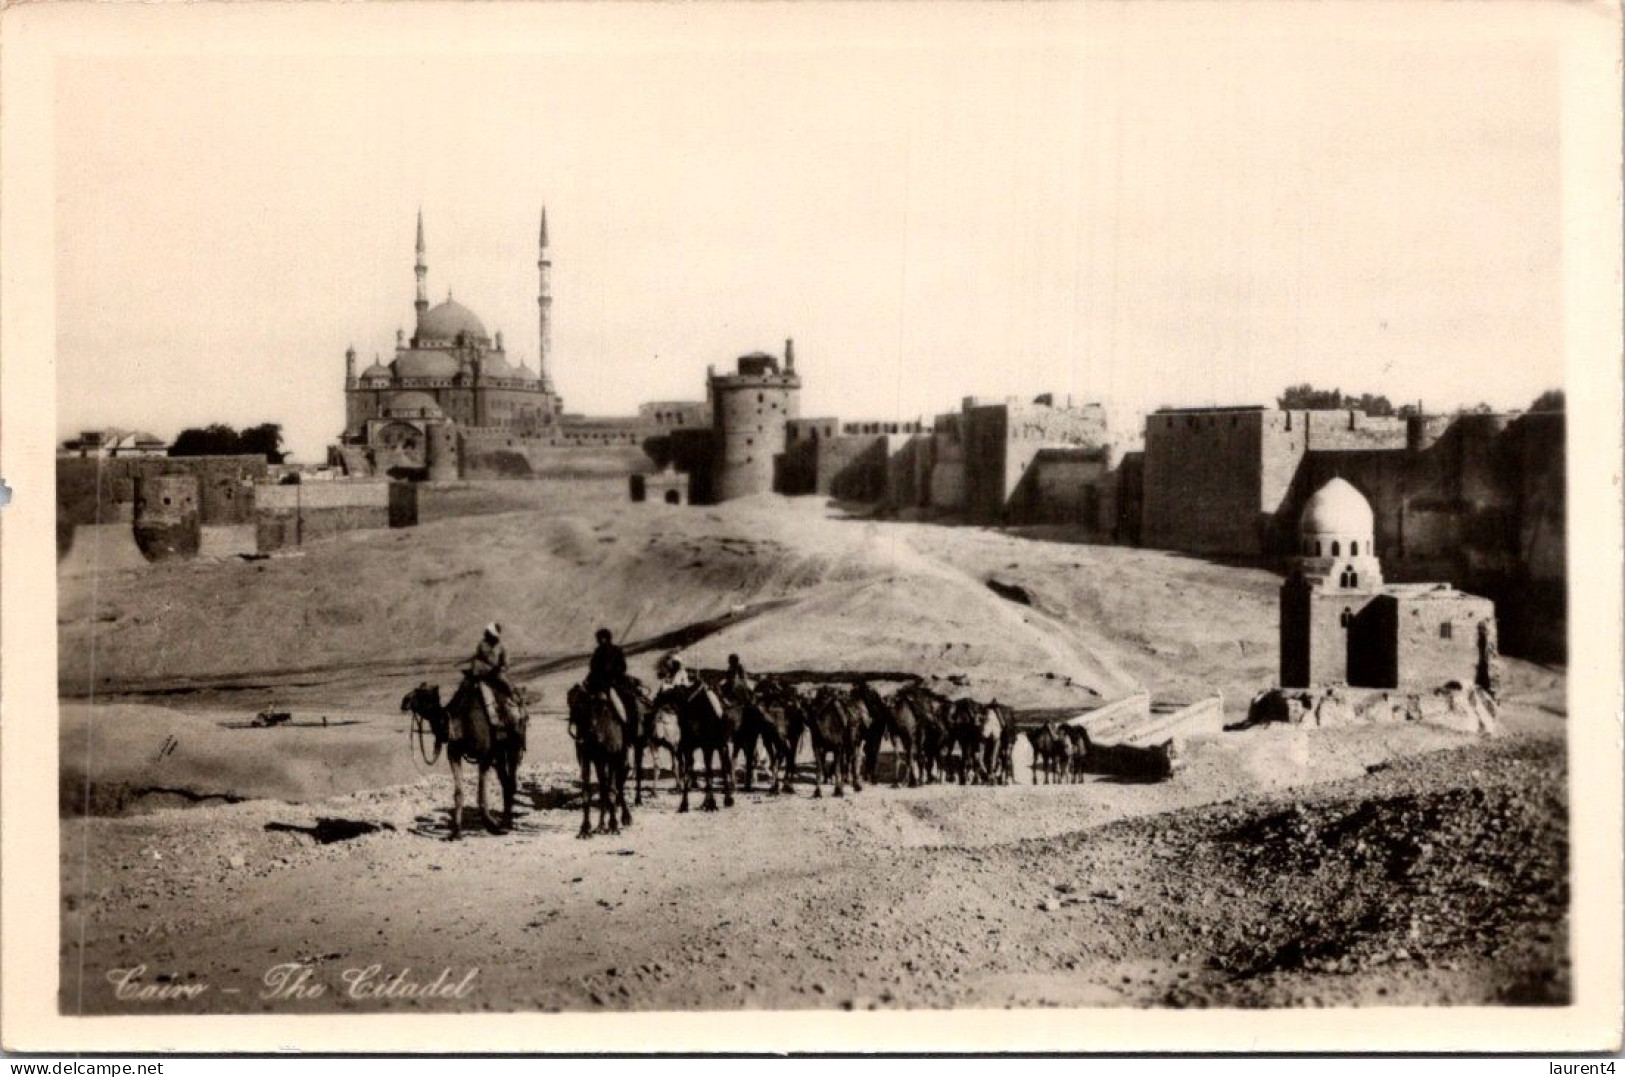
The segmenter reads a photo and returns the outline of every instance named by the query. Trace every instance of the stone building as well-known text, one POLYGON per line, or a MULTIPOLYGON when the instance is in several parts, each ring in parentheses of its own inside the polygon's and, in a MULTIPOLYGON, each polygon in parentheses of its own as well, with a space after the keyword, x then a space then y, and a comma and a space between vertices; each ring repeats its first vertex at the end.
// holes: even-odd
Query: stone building
POLYGON ((145 432, 108 428, 100 430, 82 431, 78 438, 66 440, 59 446, 58 458, 97 458, 162 457, 167 455, 169 447, 162 439, 145 432))
POLYGON ((551 261, 545 208, 538 233, 538 359, 535 369, 509 355, 500 331, 490 335, 477 314, 451 297, 432 307, 428 303, 426 250, 421 213, 418 220, 415 271, 417 292, 413 333, 398 328, 393 360, 377 359, 358 375, 354 347, 347 350, 345 379, 346 421, 344 433, 329 452, 331 463, 347 477, 389 477, 443 481, 464 478, 618 477, 656 467, 647 450, 670 430, 710 425, 710 407, 704 402, 664 401, 642 406, 637 415, 601 417, 567 413, 553 380, 551 261))
POLYGON ((795 370, 793 340, 786 340, 783 368, 777 358, 761 351, 739 357, 734 374, 720 374, 708 369, 708 393, 711 404, 713 439, 709 496, 718 502, 773 490, 776 470, 783 466, 778 459, 785 452, 787 422, 799 416, 800 379, 795 370))
POLYGON ((358 375, 354 346, 347 351, 345 375, 346 423, 341 445, 362 450, 369 472, 383 474, 428 470, 431 427, 450 422, 462 427, 536 434, 555 426, 563 410, 562 398, 555 391, 549 369, 551 305, 547 222, 544 208, 539 233, 539 347, 537 368, 511 363, 500 331, 490 334, 477 314, 448 295, 444 302, 431 307, 428 300, 426 248, 421 212, 417 222, 415 273, 416 290, 414 331, 397 330, 394 358, 386 364, 379 358, 358 375))
POLYGON ((1029 522, 1026 512, 1035 500, 1023 487, 1036 479, 1030 469, 1041 451, 1072 448, 1100 448, 1107 443, 1106 411, 1097 403, 1076 404, 1068 397, 1058 402, 1047 393, 1030 402, 1012 398, 996 402, 967 397, 962 406, 962 436, 965 462, 964 503, 966 515, 973 520, 986 523, 1029 522))
POLYGON ((1464 593, 1445 583, 1390 584, 1384 581, 1375 543, 1374 515, 1367 499, 1348 481, 1336 477, 1322 486, 1304 505, 1298 531, 1296 566, 1280 591, 1281 685, 1292 689, 1337 684, 1371 688, 1431 690, 1449 682, 1492 688, 1497 644, 1495 606, 1487 599, 1464 593))
POLYGON ((1507 646, 1534 657, 1559 658, 1566 649, 1566 613, 1564 416, 1561 412, 1374 417, 1355 411, 1288 411, 1258 407, 1162 409, 1146 418, 1140 539, 1147 546, 1215 556, 1269 557, 1293 555, 1295 526, 1307 499, 1333 477, 1343 477, 1363 491, 1375 514, 1374 528, 1390 580, 1444 580, 1494 599, 1507 646))

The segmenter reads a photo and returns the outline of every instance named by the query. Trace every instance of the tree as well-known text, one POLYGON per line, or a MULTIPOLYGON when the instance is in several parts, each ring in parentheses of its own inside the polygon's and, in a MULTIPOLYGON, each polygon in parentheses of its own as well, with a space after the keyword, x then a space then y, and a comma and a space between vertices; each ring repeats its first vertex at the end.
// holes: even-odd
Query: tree
POLYGON ((1565 394, 1563 389, 1551 389, 1542 393, 1530 406, 1528 410, 1532 412, 1560 412, 1565 410, 1565 394))
POLYGON ((1393 416, 1396 410, 1386 396, 1367 393, 1346 396, 1337 388, 1326 390, 1319 389, 1308 383, 1301 383, 1286 388, 1277 400, 1278 406, 1284 410, 1357 410, 1371 416, 1393 416))
POLYGON ((264 423, 245 429, 240 433, 229 425, 214 423, 202 428, 189 428, 182 431, 176 438, 169 451, 170 457, 247 454, 264 456, 269 463, 280 464, 288 455, 280 451, 283 440, 280 423, 264 423))
POLYGON ((203 428, 190 428, 180 431, 168 452, 171 457, 179 457, 213 455, 229 455, 238 451, 239 435, 232 426, 215 423, 203 428))
POLYGON ((243 430, 240 435, 237 449, 238 453, 264 455, 270 464, 281 464, 287 455, 280 451, 283 443, 283 438, 280 424, 266 422, 243 430))

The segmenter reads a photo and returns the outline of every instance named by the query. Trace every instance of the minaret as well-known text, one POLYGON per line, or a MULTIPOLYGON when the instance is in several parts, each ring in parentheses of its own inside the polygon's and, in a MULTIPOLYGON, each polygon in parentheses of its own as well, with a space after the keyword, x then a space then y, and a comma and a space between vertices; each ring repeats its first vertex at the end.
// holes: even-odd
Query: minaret
POLYGON ((794 345, 793 338, 787 338, 785 342, 785 365, 786 373, 793 373, 795 368, 794 365, 794 345))
POLYGON ((420 207, 417 218, 415 274, 416 280, 416 297, 415 306, 417 317, 421 321, 428 309, 426 278, 427 271, 426 258, 426 246, 424 237, 423 216, 420 207))
POLYGON ((355 369, 356 351, 352 343, 347 349, 345 355, 346 384, 347 388, 353 388, 355 384, 355 369))
POLYGON ((539 333, 538 376, 542 392, 550 397, 555 394, 549 368, 549 357, 551 341, 551 325, 550 262, 546 211, 544 206, 541 212, 539 235, 539 291, 538 295, 539 315, 539 333))

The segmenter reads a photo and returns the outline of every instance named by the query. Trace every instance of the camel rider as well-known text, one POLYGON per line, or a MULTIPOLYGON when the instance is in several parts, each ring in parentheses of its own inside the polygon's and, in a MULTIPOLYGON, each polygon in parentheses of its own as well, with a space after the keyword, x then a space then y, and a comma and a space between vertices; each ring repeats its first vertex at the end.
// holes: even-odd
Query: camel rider
POLYGON ((491 716, 498 723, 509 724, 513 723, 512 704, 514 697, 514 689, 507 677, 508 660, 505 648, 501 641, 501 624, 493 622, 485 626, 482 638, 470 663, 469 672, 477 682, 489 688, 496 704, 496 713, 491 716))
POLYGON ((722 704, 716 693, 703 683, 686 667, 680 654, 672 652, 663 659, 657 668, 661 679, 660 683, 663 690, 680 690, 680 698, 686 701, 692 698, 694 694, 703 691, 710 701, 712 707, 720 717, 723 712, 722 704))
POLYGON ((727 662, 727 666, 722 683, 725 696, 734 702, 741 702, 749 695, 750 681, 738 654, 729 654, 727 662))
POLYGON ((612 634, 608 628, 599 628, 595 634, 597 645, 589 661, 589 667, 584 686, 589 693, 605 691, 623 724, 635 713, 633 690, 627 675, 627 664, 623 650, 613 642, 612 634))
POLYGON ((693 674, 686 668, 680 655, 673 651, 662 659, 659 668, 660 680, 662 689, 691 688, 696 684, 693 674))

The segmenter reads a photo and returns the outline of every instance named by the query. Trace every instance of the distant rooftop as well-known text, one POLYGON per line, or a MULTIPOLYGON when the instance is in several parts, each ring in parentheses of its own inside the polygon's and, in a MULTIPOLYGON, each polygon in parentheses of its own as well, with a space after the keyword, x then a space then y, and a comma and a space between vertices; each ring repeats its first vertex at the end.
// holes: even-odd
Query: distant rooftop
POLYGON ((1260 412, 1273 409, 1267 409, 1265 405, 1255 405, 1217 405, 1186 407, 1174 407, 1164 406, 1156 409, 1156 414, 1214 413, 1260 412))

